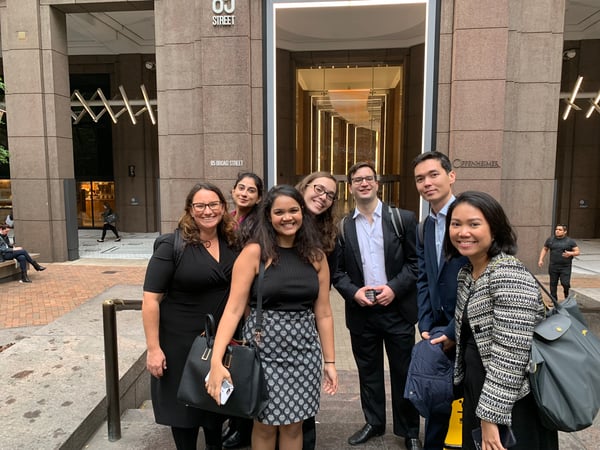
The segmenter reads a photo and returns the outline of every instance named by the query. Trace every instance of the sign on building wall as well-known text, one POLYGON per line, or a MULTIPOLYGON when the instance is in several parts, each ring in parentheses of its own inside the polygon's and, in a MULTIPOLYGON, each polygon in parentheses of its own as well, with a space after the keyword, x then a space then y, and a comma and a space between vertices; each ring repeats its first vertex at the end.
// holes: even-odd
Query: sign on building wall
POLYGON ((231 26, 235 24, 235 0, 212 0, 212 10, 214 14, 212 18, 212 22, 213 26, 231 26))

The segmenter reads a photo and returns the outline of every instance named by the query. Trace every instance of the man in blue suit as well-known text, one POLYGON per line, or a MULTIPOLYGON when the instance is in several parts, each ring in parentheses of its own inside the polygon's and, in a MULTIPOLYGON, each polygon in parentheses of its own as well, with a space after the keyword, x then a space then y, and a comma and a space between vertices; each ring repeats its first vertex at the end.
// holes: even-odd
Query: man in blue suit
MULTIPOLYGON (((422 226, 423 232, 417 233, 418 276, 417 280, 418 326, 421 336, 425 340, 430 340, 431 344, 441 344, 449 358, 454 358, 455 336, 454 319, 457 285, 457 272, 468 260, 461 256, 447 261, 443 251, 443 245, 446 228, 446 215, 448 208, 455 199, 451 189, 456 179, 448 156, 436 151, 422 153, 413 160, 413 165, 416 187, 419 193, 430 205, 430 213, 422 226), (434 339, 430 339, 430 331, 435 327, 444 327, 444 334, 434 339)), ((444 413, 432 414, 426 419, 424 449, 443 450, 452 408, 444 413)))

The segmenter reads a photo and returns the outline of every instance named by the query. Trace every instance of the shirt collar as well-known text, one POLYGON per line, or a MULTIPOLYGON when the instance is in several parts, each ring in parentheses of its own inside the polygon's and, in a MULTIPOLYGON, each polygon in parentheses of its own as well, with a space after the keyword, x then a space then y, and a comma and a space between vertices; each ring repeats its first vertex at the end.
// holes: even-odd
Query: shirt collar
POLYGON ((440 211, 436 214, 432 211, 430 211, 429 215, 435 220, 436 220, 441 216, 446 217, 449 207, 455 200, 456 199, 454 195, 452 195, 448 202, 444 205, 440 211))
MULTIPOLYGON (((373 213, 374 216, 381 217, 382 213, 382 204, 381 200, 377 199, 377 205, 373 213)), ((359 208, 355 208, 354 213, 351 219, 355 219, 358 215, 362 215, 362 213, 357 209, 359 208)))

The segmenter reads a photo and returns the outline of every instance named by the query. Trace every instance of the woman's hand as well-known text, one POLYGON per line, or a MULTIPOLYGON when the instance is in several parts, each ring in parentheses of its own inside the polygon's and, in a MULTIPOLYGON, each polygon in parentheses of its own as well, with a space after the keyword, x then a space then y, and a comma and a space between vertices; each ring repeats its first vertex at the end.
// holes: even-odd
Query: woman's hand
POLYGON ((482 440, 482 450, 507 450, 503 446, 501 442, 498 428, 497 424, 481 420, 482 440))
POLYGON ((156 350, 147 350, 147 369, 153 377, 159 378, 163 376, 164 372, 167 368, 166 358, 161 348, 157 348, 156 350))
POLYGON ((324 370, 323 389, 327 394, 333 395, 337 392, 338 386, 338 378, 337 371, 334 364, 326 363, 324 366, 324 370))
POLYGON ((227 379, 233 385, 231 376, 228 370, 221 364, 213 364, 211 361, 211 368, 209 372, 209 376, 208 381, 205 382, 205 386, 209 395, 215 400, 218 405, 221 405, 221 387, 224 379, 227 379))

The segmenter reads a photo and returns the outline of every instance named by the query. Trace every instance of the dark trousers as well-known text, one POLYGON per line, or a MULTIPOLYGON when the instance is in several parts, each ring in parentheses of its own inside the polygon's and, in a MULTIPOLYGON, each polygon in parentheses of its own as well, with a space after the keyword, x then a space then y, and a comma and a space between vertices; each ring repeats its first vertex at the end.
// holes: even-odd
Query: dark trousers
MULTIPOLYGON (((528 395, 514 404, 512 412, 512 430, 515 435, 517 443, 511 450, 559 450, 558 433, 545 428, 540 422, 539 415, 532 393, 528 395)), ((475 416, 475 411, 477 404, 474 399, 479 397, 468 392, 465 387, 465 396, 463 406, 463 435, 462 450, 475 450, 472 434, 472 429, 480 427, 480 419, 475 416)))
POLYGON ((559 280, 563 288, 564 297, 567 298, 570 288, 570 281, 572 268, 570 264, 569 266, 554 266, 549 268, 549 277, 550 291, 553 297, 558 300, 557 293, 558 282, 559 280))
POLYGON ((393 417, 393 430, 394 434, 408 438, 419 438, 419 414, 411 402, 403 397, 415 334, 414 326, 404 321, 398 313, 391 310, 383 309, 367 316, 365 326, 361 334, 351 333, 351 344, 359 375, 361 403, 366 422, 374 426, 385 429, 386 419, 386 401, 384 375, 384 357, 383 352, 384 346, 387 354, 390 370, 391 393, 393 417))
MULTIPOLYGON (((173 437, 177 450, 197 450, 197 443, 199 432, 199 427, 185 428, 171 427, 173 437)), ((221 449, 221 431, 220 427, 212 428, 203 427, 206 448, 217 449, 221 449)))
POLYGON ((433 414, 425 420, 425 433, 423 446, 424 450, 443 450, 451 416, 451 407, 447 414, 433 414))
POLYGON ((105 237, 108 230, 111 230, 115 235, 117 239, 119 236, 118 232, 115 226, 109 223, 104 223, 102 231, 102 235, 101 238, 103 241, 105 237))
POLYGON ((27 270, 27 263, 34 265, 34 261, 26 250, 12 250, 4 253, 3 256, 4 260, 16 259, 19 263, 21 272, 26 274, 27 270))

